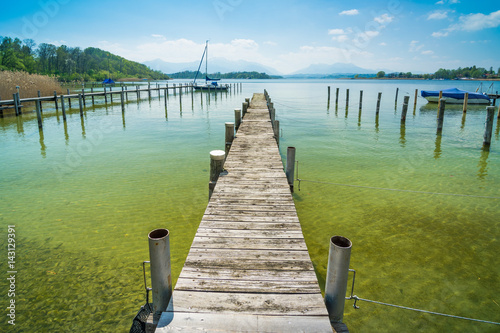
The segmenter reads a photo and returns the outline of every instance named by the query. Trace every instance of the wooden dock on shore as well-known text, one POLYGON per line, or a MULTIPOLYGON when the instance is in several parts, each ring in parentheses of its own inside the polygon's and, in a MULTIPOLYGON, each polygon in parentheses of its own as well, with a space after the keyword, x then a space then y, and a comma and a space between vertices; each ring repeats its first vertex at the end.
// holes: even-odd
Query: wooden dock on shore
POLYGON ((238 130, 208 205, 173 293, 169 308, 161 315, 156 332, 179 331, 255 332, 329 332, 333 331, 304 239, 272 126, 268 107, 264 94, 254 94, 249 107, 238 130))

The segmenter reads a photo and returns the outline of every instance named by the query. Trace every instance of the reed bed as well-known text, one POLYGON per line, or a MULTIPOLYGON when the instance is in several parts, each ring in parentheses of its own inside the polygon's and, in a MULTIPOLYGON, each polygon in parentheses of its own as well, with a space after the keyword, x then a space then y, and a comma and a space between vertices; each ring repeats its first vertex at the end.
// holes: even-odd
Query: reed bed
POLYGON ((63 94, 63 89, 55 77, 53 77, 37 74, 32 74, 25 72, 18 71, 14 72, 10 71, 0 71, 0 99, 12 99, 13 94, 17 92, 16 86, 20 86, 19 90, 20 98, 24 98, 37 97, 40 90, 42 96, 50 96, 54 94, 54 91, 57 91, 57 94, 63 94))

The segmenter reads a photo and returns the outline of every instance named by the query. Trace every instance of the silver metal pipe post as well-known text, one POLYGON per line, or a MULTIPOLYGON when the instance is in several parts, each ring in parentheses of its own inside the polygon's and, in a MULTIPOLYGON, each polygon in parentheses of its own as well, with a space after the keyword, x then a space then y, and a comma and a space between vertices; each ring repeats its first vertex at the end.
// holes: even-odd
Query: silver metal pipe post
POLYGON ((328 263, 325 290, 325 302, 329 315, 330 321, 333 323, 338 323, 342 322, 344 310, 349 268, 350 256, 352 244, 350 240, 341 236, 333 236, 330 240, 329 256, 328 263))
POLYGON ((148 236, 149 244, 151 278, 153 302, 153 313, 156 313, 165 311, 172 295, 172 283, 170 258, 169 231, 166 229, 157 229, 150 232, 148 236))

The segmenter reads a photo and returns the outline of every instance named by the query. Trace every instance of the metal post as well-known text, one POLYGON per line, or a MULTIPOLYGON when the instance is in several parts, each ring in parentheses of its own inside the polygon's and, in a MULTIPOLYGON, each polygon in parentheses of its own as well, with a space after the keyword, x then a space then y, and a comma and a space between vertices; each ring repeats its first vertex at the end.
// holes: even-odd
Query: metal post
POLYGON ((209 193, 209 201, 210 199, 212 194, 215 188, 215 186, 221 172, 222 172, 225 158, 225 152, 221 150, 214 150, 210 152, 210 170, 209 193))
POLYGON ((170 257, 169 232, 167 229, 157 229, 150 232, 148 236, 149 245, 150 263, 151 279, 153 302, 153 313, 160 313, 166 310, 172 294, 172 283, 170 257))
POLYGON ((350 240, 341 236, 333 236, 330 240, 329 254, 325 290, 325 302, 329 315, 330 321, 333 323, 337 323, 342 322, 343 318, 344 309, 347 286, 349 267, 350 257, 352 244, 350 240))
POLYGON ((288 147, 287 150, 287 154, 286 171, 286 175, 291 192, 293 193, 294 189, 294 179, 295 159, 295 147, 288 147))

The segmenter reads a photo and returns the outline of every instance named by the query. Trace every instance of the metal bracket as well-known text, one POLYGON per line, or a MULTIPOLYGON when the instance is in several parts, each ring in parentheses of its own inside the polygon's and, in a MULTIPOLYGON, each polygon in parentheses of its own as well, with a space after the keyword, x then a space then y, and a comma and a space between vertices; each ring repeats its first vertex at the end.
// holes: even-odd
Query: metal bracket
POLYGON ((153 289, 148 287, 147 288, 146 273, 145 264, 148 263, 150 263, 150 261, 143 261, 143 265, 142 263, 143 269, 144 285, 146 292, 146 305, 150 306, 149 305, 149 292, 153 289))
POLYGON ((353 306, 355 309, 359 309, 359 305, 358 307, 357 304, 356 304, 359 299, 358 296, 354 295, 354 290, 356 271, 353 269, 349 269, 350 272, 353 272, 353 279, 352 284, 350 297, 346 297, 346 300, 349 300, 354 299, 354 303, 353 306))

